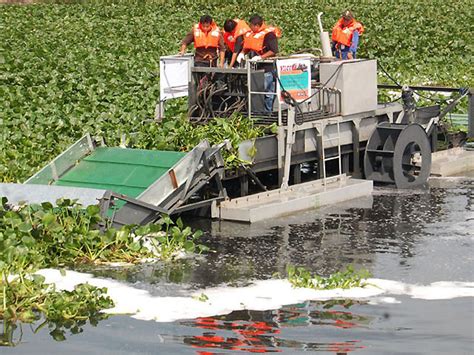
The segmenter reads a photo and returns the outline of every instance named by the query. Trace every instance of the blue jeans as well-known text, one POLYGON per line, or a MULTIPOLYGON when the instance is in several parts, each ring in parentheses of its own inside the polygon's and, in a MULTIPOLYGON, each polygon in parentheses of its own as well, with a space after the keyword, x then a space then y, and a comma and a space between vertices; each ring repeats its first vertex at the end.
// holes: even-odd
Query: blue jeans
MULTIPOLYGON (((264 75, 264 88, 265 92, 274 93, 275 91, 275 81, 272 72, 265 72, 264 75)), ((265 95, 265 100, 264 98, 265 106, 265 112, 272 112, 273 110, 273 104, 275 97, 275 95, 265 95)))

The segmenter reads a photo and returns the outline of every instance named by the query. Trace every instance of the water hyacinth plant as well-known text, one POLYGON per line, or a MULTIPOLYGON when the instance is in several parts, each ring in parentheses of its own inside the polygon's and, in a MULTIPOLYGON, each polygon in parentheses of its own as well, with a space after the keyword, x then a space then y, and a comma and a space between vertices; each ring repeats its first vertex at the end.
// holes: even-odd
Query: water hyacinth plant
MULTIPOLYGON (((109 145, 119 145, 121 135, 137 132, 146 120, 153 120, 155 107, 160 93, 159 56, 176 54, 181 39, 204 11, 211 14, 219 24, 226 18, 240 17, 247 20, 252 13, 260 13, 268 22, 282 27, 283 35, 279 42, 282 55, 305 49, 320 47, 319 32, 316 25, 316 14, 324 12, 323 22, 326 30, 330 30, 344 8, 350 8, 366 28, 357 55, 362 58, 377 58, 392 77, 402 84, 423 85, 474 86, 472 59, 472 27, 471 0, 458 0, 455 7, 449 2, 440 0, 403 2, 379 1, 347 1, 343 4, 336 0, 320 1, 293 0, 282 2, 277 7, 273 2, 237 1, 111 1, 72 1, 52 5, 52 1, 24 6, 2 5, 0 9, 2 24, 0 39, 3 49, 0 60, 0 182, 22 182, 40 168, 87 132, 94 136, 103 136, 109 145), (174 21, 176 13, 181 14, 180 21, 174 21)), ((152 149, 160 149, 162 134, 148 134, 149 140, 142 143, 152 149)), ((393 83, 380 71, 379 82, 393 83)), ((150 123, 145 129, 159 130, 150 123)), ((170 117, 176 117, 173 112, 169 112, 170 117)), ((192 143, 185 141, 182 147, 192 143)))
MULTIPOLYGON (((97 206, 83 207, 72 200, 60 198, 55 206, 48 202, 37 205, 21 205, 14 208, 8 204, 7 198, 2 197, 0 208, 0 319, 30 322, 43 318, 47 321, 81 321, 97 319, 101 309, 113 307, 113 302, 106 294, 106 290, 88 285, 79 285, 72 291, 56 291, 52 285, 45 284, 42 276, 33 274, 39 269, 50 267, 72 267, 77 264, 90 263, 98 264, 112 261, 129 262, 139 262, 145 258, 170 260, 183 253, 208 251, 207 247, 197 242, 203 233, 199 231, 193 232, 190 227, 185 227, 180 219, 175 222, 165 215, 158 223, 140 227, 134 226, 125 226, 117 230, 110 228, 103 232, 97 228, 103 222, 97 206)), ((62 333, 58 331, 58 340, 62 333)))
POLYGON ((363 287, 367 285, 366 279, 371 276, 370 271, 363 269, 355 271, 352 265, 348 265, 344 271, 339 271, 326 277, 311 274, 311 272, 302 267, 296 267, 292 265, 287 266, 288 279, 294 287, 299 287, 310 288, 320 290, 326 290, 339 288, 342 289, 347 289, 355 287, 363 287))

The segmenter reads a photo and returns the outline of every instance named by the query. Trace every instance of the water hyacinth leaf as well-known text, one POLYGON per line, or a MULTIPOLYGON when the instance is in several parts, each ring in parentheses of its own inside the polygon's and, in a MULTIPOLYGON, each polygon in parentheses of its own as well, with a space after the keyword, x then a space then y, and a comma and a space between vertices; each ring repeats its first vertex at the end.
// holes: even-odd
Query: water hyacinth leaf
POLYGON ((161 224, 150 224, 148 225, 147 226, 148 230, 150 234, 152 233, 156 233, 161 231, 162 229, 161 224))
POLYGON ((141 226, 134 231, 137 236, 142 236, 146 235, 150 233, 150 230, 148 226, 141 226))
POLYGON ((45 210, 51 210, 53 209, 53 205, 49 202, 43 202, 42 204, 41 202, 41 207, 45 210))
POLYGON ((117 231, 116 236, 117 241, 121 241, 123 242, 128 240, 129 234, 128 230, 124 229, 120 229, 122 230, 117 231))
POLYGON ((39 210, 33 213, 34 217, 41 220, 45 215, 45 212, 43 210, 39 210))
POLYGON ((112 240, 111 239, 116 237, 116 235, 118 239, 118 233, 116 229, 111 227, 112 228, 109 228, 105 231, 105 235, 108 240, 112 240))
POLYGON ((47 226, 52 224, 56 219, 56 216, 54 214, 50 213, 46 213, 42 218, 42 220, 43 224, 47 226))
POLYGON ((173 226, 170 231, 173 238, 178 239, 182 238, 183 236, 182 232, 181 231, 177 226, 173 226))
POLYGON ((65 332, 57 328, 55 329, 49 333, 55 341, 59 341, 58 342, 66 340, 65 333, 65 332))
POLYGON ((141 246, 139 242, 133 242, 129 244, 128 243, 128 248, 131 250, 136 252, 140 250, 141 248, 141 246))
POLYGON ((190 227, 188 225, 187 227, 183 229, 181 233, 182 233, 183 237, 186 238, 192 234, 192 231, 190 227))
MULTIPOLYGON (((56 203, 58 207, 70 207, 74 205, 75 205, 77 200, 74 200, 66 198, 61 198, 57 200, 56 203)), ((89 207, 91 207, 90 205, 89 207)))
POLYGON ((168 238, 165 236, 157 236, 156 239, 159 243, 164 244, 168 241, 168 238))
POLYGON ((1 206, 2 208, 6 208, 7 207, 8 199, 7 197, 3 196, 1 196, 0 201, 1 202, 1 206))
POLYGON ((98 205, 89 205, 91 206, 87 206, 86 211, 89 216, 95 216, 99 214, 100 213, 100 209, 98 205))
POLYGON ((186 251, 189 252, 194 252, 195 250, 195 246, 194 242, 188 240, 188 241, 185 242, 183 246, 186 251))
POLYGON ((83 328, 82 328, 77 325, 76 325, 72 327, 71 326, 70 330, 72 334, 78 334, 83 332, 83 328))
POLYGON ((37 315, 31 310, 25 310, 18 315, 18 319, 22 322, 29 323, 36 319, 37 317, 37 315))
POLYGON ((167 225, 170 225, 175 224, 173 222, 169 216, 164 216, 162 219, 163 223, 167 225))
POLYGON ((32 247, 35 243, 36 242, 34 238, 30 236, 26 235, 21 238, 22 245, 23 244, 28 247, 32 247))
POLYGON ((26 233, 31 231, 32 230, 32 226, 31 224, 27 222, 25 222, 21 223, 18 227, 19 231, 24 232, 26 233))
POLYGON ((210 250, 210 248, 208 246, 200 244, 198 244, 197 246, 197 250, 198 249, 200 253, 209 252, 210 250))

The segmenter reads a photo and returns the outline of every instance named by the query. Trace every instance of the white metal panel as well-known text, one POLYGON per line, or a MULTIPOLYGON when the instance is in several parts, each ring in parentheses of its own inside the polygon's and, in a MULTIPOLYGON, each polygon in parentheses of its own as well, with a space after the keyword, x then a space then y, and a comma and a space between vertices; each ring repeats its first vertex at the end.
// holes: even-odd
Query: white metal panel
POLYGON ((167 56, 160 57, 160 100, 163 101, 170 99, 188 96, 188 84, 190 80, 190 69, 193 64, 193 55, 188 54, 183 56, 179 55, 167 56))
MULTIPOLYGON (((330 88, 335 88, 341 91, 341 114, 344 116, 364 112, 377 110, 377 64, 376 60, 355 59, 356 60, 346 60, 320 64, 320 82, 330 88)), ((333 106, 336 103, 332 102, 333 106)))

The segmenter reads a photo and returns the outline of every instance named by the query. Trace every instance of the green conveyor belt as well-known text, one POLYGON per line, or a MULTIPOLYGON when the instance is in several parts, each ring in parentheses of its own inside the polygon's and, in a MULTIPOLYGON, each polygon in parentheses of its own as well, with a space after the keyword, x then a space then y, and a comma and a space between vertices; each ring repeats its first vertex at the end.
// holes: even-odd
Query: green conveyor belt
POLYGON ((137 197, 156 180, 164 174, 182 158, 186 153, 167 151, 132 149, 128 149, 112 147, 98 147, 90 155, 82 159, 71 169, 62 176, 54 185, 81 187, 112 190, 117 193, 125 194, 131 197, 137 197))

